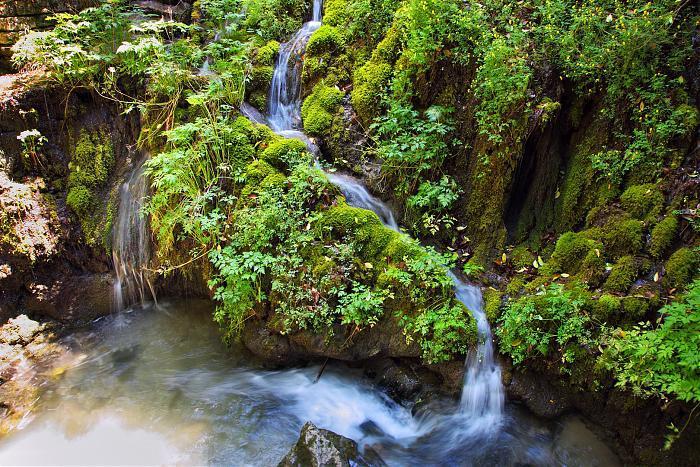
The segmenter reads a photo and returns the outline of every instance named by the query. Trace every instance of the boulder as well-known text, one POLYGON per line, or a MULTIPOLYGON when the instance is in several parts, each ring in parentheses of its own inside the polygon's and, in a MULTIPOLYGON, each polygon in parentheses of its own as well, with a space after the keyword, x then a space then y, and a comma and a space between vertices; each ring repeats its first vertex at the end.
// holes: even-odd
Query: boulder
POLYGON ((297 466, 301 467, 334 466, 381 466, 386 465, 375 452, 369 449, 361 454, 356 442, 330 431, 318 428, 312 422, 307 422, 302 428, 298 441, 278 465, 278 467, 288 467, 297 466))

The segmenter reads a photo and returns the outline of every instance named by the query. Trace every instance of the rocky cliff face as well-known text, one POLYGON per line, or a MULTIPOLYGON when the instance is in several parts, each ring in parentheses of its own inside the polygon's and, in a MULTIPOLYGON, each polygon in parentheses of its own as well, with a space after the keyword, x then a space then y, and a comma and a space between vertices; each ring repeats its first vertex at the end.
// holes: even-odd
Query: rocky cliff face
MULTIPOLYGON (((129 164, 130 150, 138 130, 138 121, 119 116, 117 110, 88 94, 75 93, 67 94, 60 90, 23 82, 23 78, 4 79, 0 95, 0 203, 0 317, 4 320, 16 314, 19 310, 38 313, 65 321, 85 319, 109 312, 112 276, 108 248, 110 214, 117 199, 113 194, 129 164), (91 155, 100 148, 93 141, 99 137, 105 139, 103 146, 113 148, 113 164, 103 184, 90 185, 96 206, 103 216, 86 223, 67 203, 71 174, 80 169, 75 162, 80 148, 91 155), (102 235, 93 242, 86 242, 88 228, 91 224, 102 235)), ((96 167, 82 167, 86 171, 95 171, 96 167)))
POLYGON ((10 60, 12 55, 11 48, 22 33, 28 30, 45 30, 51 27, 50 15, 79 10, 92 4, 94 0, 3 0, 0 4, 0 72, 8 72, 11 68, 10 60))

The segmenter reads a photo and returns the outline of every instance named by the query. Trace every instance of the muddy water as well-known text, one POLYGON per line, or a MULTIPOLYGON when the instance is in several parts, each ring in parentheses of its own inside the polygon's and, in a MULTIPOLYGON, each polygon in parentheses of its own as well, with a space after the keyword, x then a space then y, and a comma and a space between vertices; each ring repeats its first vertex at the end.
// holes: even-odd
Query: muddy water
POLYGON ((615 465, 615 456, 577 419, 546 424, 508 405, 503 428, 490 437, 463 437, 455 412, 459 401, 439 400, 412 415, 411 407, 398 405, 364 379, 359 371, 338 366, 328 368, 319 382, 313 383, 319 368, 314 367, 276 371, 264 370, 240 350, 222 345, 216 326, 211 321, 211 305, 207 302, 180 301, 162 304, 155 308, 117 314, 101 320, 66 341, 72 353, 69 367, 59 378, 44 387, 35 411, 23 428, 0 441, 0 465, 91 464, 176 464, 276 465, 297 438, 300 427, 308 420, 375 448, 390 465, 513 465, 527 463, 538 465, 615 465))

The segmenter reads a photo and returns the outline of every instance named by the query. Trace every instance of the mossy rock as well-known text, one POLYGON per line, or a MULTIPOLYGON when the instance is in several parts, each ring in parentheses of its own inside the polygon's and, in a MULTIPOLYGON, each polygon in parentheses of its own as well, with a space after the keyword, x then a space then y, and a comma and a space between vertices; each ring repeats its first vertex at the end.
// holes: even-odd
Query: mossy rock
POLYGON ((94 247, 100 244, 107 250, 109 246, 105 241, 109 236, 105 229, 111 227, 106 221, 107 213, 107 200, 102 201, 103 196, 107 197, 105 190, 115 163, 114 151, 110 135, 106 129, 101 129, 96 131, 81 131, 72 153, 72 157, 69 165, 67 205, 78 217, 87 244, 94 247))
POLYGON ((665 272, 662 283, 666 288, 684 289, 698 273, 698 268, 700 265, 700 259, 698 253, 688 248, 681 248, 672 254, 666 263, 665 268, 665 272))
POLYGON ((322 231, 331 231, 343 237, 347 237, 360 246, 363 257, 371 262, 380 258, 382 252, 399 234, 384 226, 379 218, 374 212, 359 208, 349 206, 345 204, 339 204, 324 212, 318 224, 322 231))
POLYGON ((311 135, 321 136, 327 134, 331 127, 334 115, 339 110, 343 97, 346 95, 338 88, 326 86, 323 82, 314 87, 313 91, 310 96, 306 98, 302 106, 301 111, 302 119, 305 131, 311 135))
POLYGON ((536 255, 531 252, 526 245, 518 245, 510 252, 509 256, 515 267, 520 268, 527 267, 531 266, 536 259, 536 255))
POLYGON ((354 108, 363 124, 368 125, 379 113, 381 102, 381 97, 385 92, 389 85, 393 73, 391 64, 383 62, 376 62, 370 61, 355 72, 354 77, 354 87, 351 93, 351 102, 354 108))
POLYGON ((630 324, 635 323, 644 318, 650 307, 650 303, 648 299, 640 296, 627 296, 621 298, 623 319, 630 324))
POLYGON ((311 158, 307 150, 306 144, 302 141, 295 139, 279 139, 268 146, 261 154, 261 159, 280 171, 287 173, 290 167, 297 165, 303 159, 307 159, 310 164, 311 158))
POLYGON ((600 322, 606 322, 610 321, 620 313, 622 309, 622 303, 620 298, 616 296, 608 294, 604 294, 597 299, 591 301, 591 307, 594 318, 600 322))
POLYGON ((561 268, 564 271, 571 274, 576 274, 579 270, 584 260, 590 252, 596 249, 602 252, 602 245, 580 233, 565 232, 558 240, 552 257, 561 268))
POLYGON ((246 185, 256 185, 269 176, 278 173, 278 171, 268 163, 262 160, 258 160, 251 163, 246 167, 245 171, 245 175, 246 185))
POLYGON ((271 67, 275 65, 275 60, 279 51, 280 43, 274 40, 271 40, 266 44, 258 49, 257 50, 254 61, 256 65, 268 66, 271 67))
POLYGON ((490 323, 495 323, 500 316, 500 312, 501 304, 503 293, 494 289, 488 288, 483 291, 484 310, 490 323))
POLYGON ((611 219, 604 227, 595 227, 582 232, 582 234, 588 238, 599 241, 603 244, 606 253, 611 259, 616 260, 626 255, 638 253, 641 249, 643 244, 643 225, 641 221, 624 217, 611 219))
POLYGON ((672 245, 677 235, 679 224, 678 220, 675 216, 671 215, 664 218, 663 220, 656 224, 652 230, 649 245, 649 252, 656 258, 662 257, 669 249, 672 245))
POLYGON ((257 66, 253 67, 251 76, 248 85, 248 90, 253 91, 258 90, 267 92, 270 87, 273 78, 274 72, 274 68, 271 66, 257 66))
POLYGON ((310 55, 317 55, 329 52, 333 52, 344 46, 345 41, 340 30, 333 26, 324 24, 312 34, 307 44, 306 53, 310 55))
POLYGON ((254 90, 250 92, 247 98, 248 102, 254 107, 260 111, 263 112, 267 109, 267 99, 268 95, 267 90, 254 90))
POLYGON ((613 266, 609 276, 604 285, 604 289, 608 291, 623 293, 629 290, 637 277, 639 270, 639 264, 633 256, 624 256, 613 266))
POLYGON ((82 219, 89 216, 94 213, 94 210, 96 206, 96 199, 90 190, 81 184, 70 189, 67 195, 66 202, 67 206, 82 219))
POLYGON ((621 196, 620 200, 623 208, 636 219, 643 220, 655 220, 661 214, 664 203, 664 198, 662 193, 655 184, 644 184, 629 187, 621 196))
POLYGON ((604 278, 606 273, 606 263, 603 257, 601 250, 597 249, 593 249, 588 251, 580 266, 579 271, 576 277, 585 282, 591 287, 595 287, 599 285, 604 278))

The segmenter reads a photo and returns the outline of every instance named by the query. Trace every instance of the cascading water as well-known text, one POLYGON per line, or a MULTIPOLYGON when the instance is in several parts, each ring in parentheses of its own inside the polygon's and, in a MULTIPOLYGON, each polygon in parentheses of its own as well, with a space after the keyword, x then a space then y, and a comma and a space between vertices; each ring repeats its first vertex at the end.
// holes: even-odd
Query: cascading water
MULTIPOLYGON (((471 312, 477 324, 479 343, 476 350, 467 357, 465 377, 460 406, 461 419, 469 425, 461 427, 473 434, 494 432, 502 424, 504 399, 501 377, 501 370, 494 360, 493 340, 491 330, 483 308, 481 293, 478 287, 469 285, 459 280, 454 274, 450 273, 455 285, 456 296, 471 312)), ((320 26, 322 0, 314 0, 312 21, 305 24, 281 49, 277 62, 269 95, 269 124, 279 135, 304 140, 313 152, 317 152, 317 148, 309 138, 300 131, 300 92, 301 58, 310 35, 320 26)), ((329 181, 340 188, 350 205, 370 210, 376 213, 384 224, 395 231, 400 231, 391 209, 384 203, 371 195, 363 184, 350 176, 326 172, 329 181)))
POLYGON ((151 297, 155 302, 155 293, 150 280, 150 275, 147 268, 150 258, 150 243, 149 228, 147 220, 142 214, 143 202, 147 195, 147 189, 146 178, 143 172, 143 164, 139 163, 129 176, 120 189, 120 198, 117 222, 113 230, 113 260, 116 273, 116 280, 113 293, 113 302, 115 310, 119 311, 130 305, 138 303, 145 304, 151 297), (150 290, 150 298, 146 293, 150 290))
POLYGON ((309 22, 305 23, 299 31, 287 42, 281 46, 274 72, 269 95, 269 116, 268 120, 271 127, 276 132, 299 129, 301 125, 300 107, 302 59, 306 45, 310 37, 321 25, 321 18, 322 0, 314 0, 312 18, 309 22))

